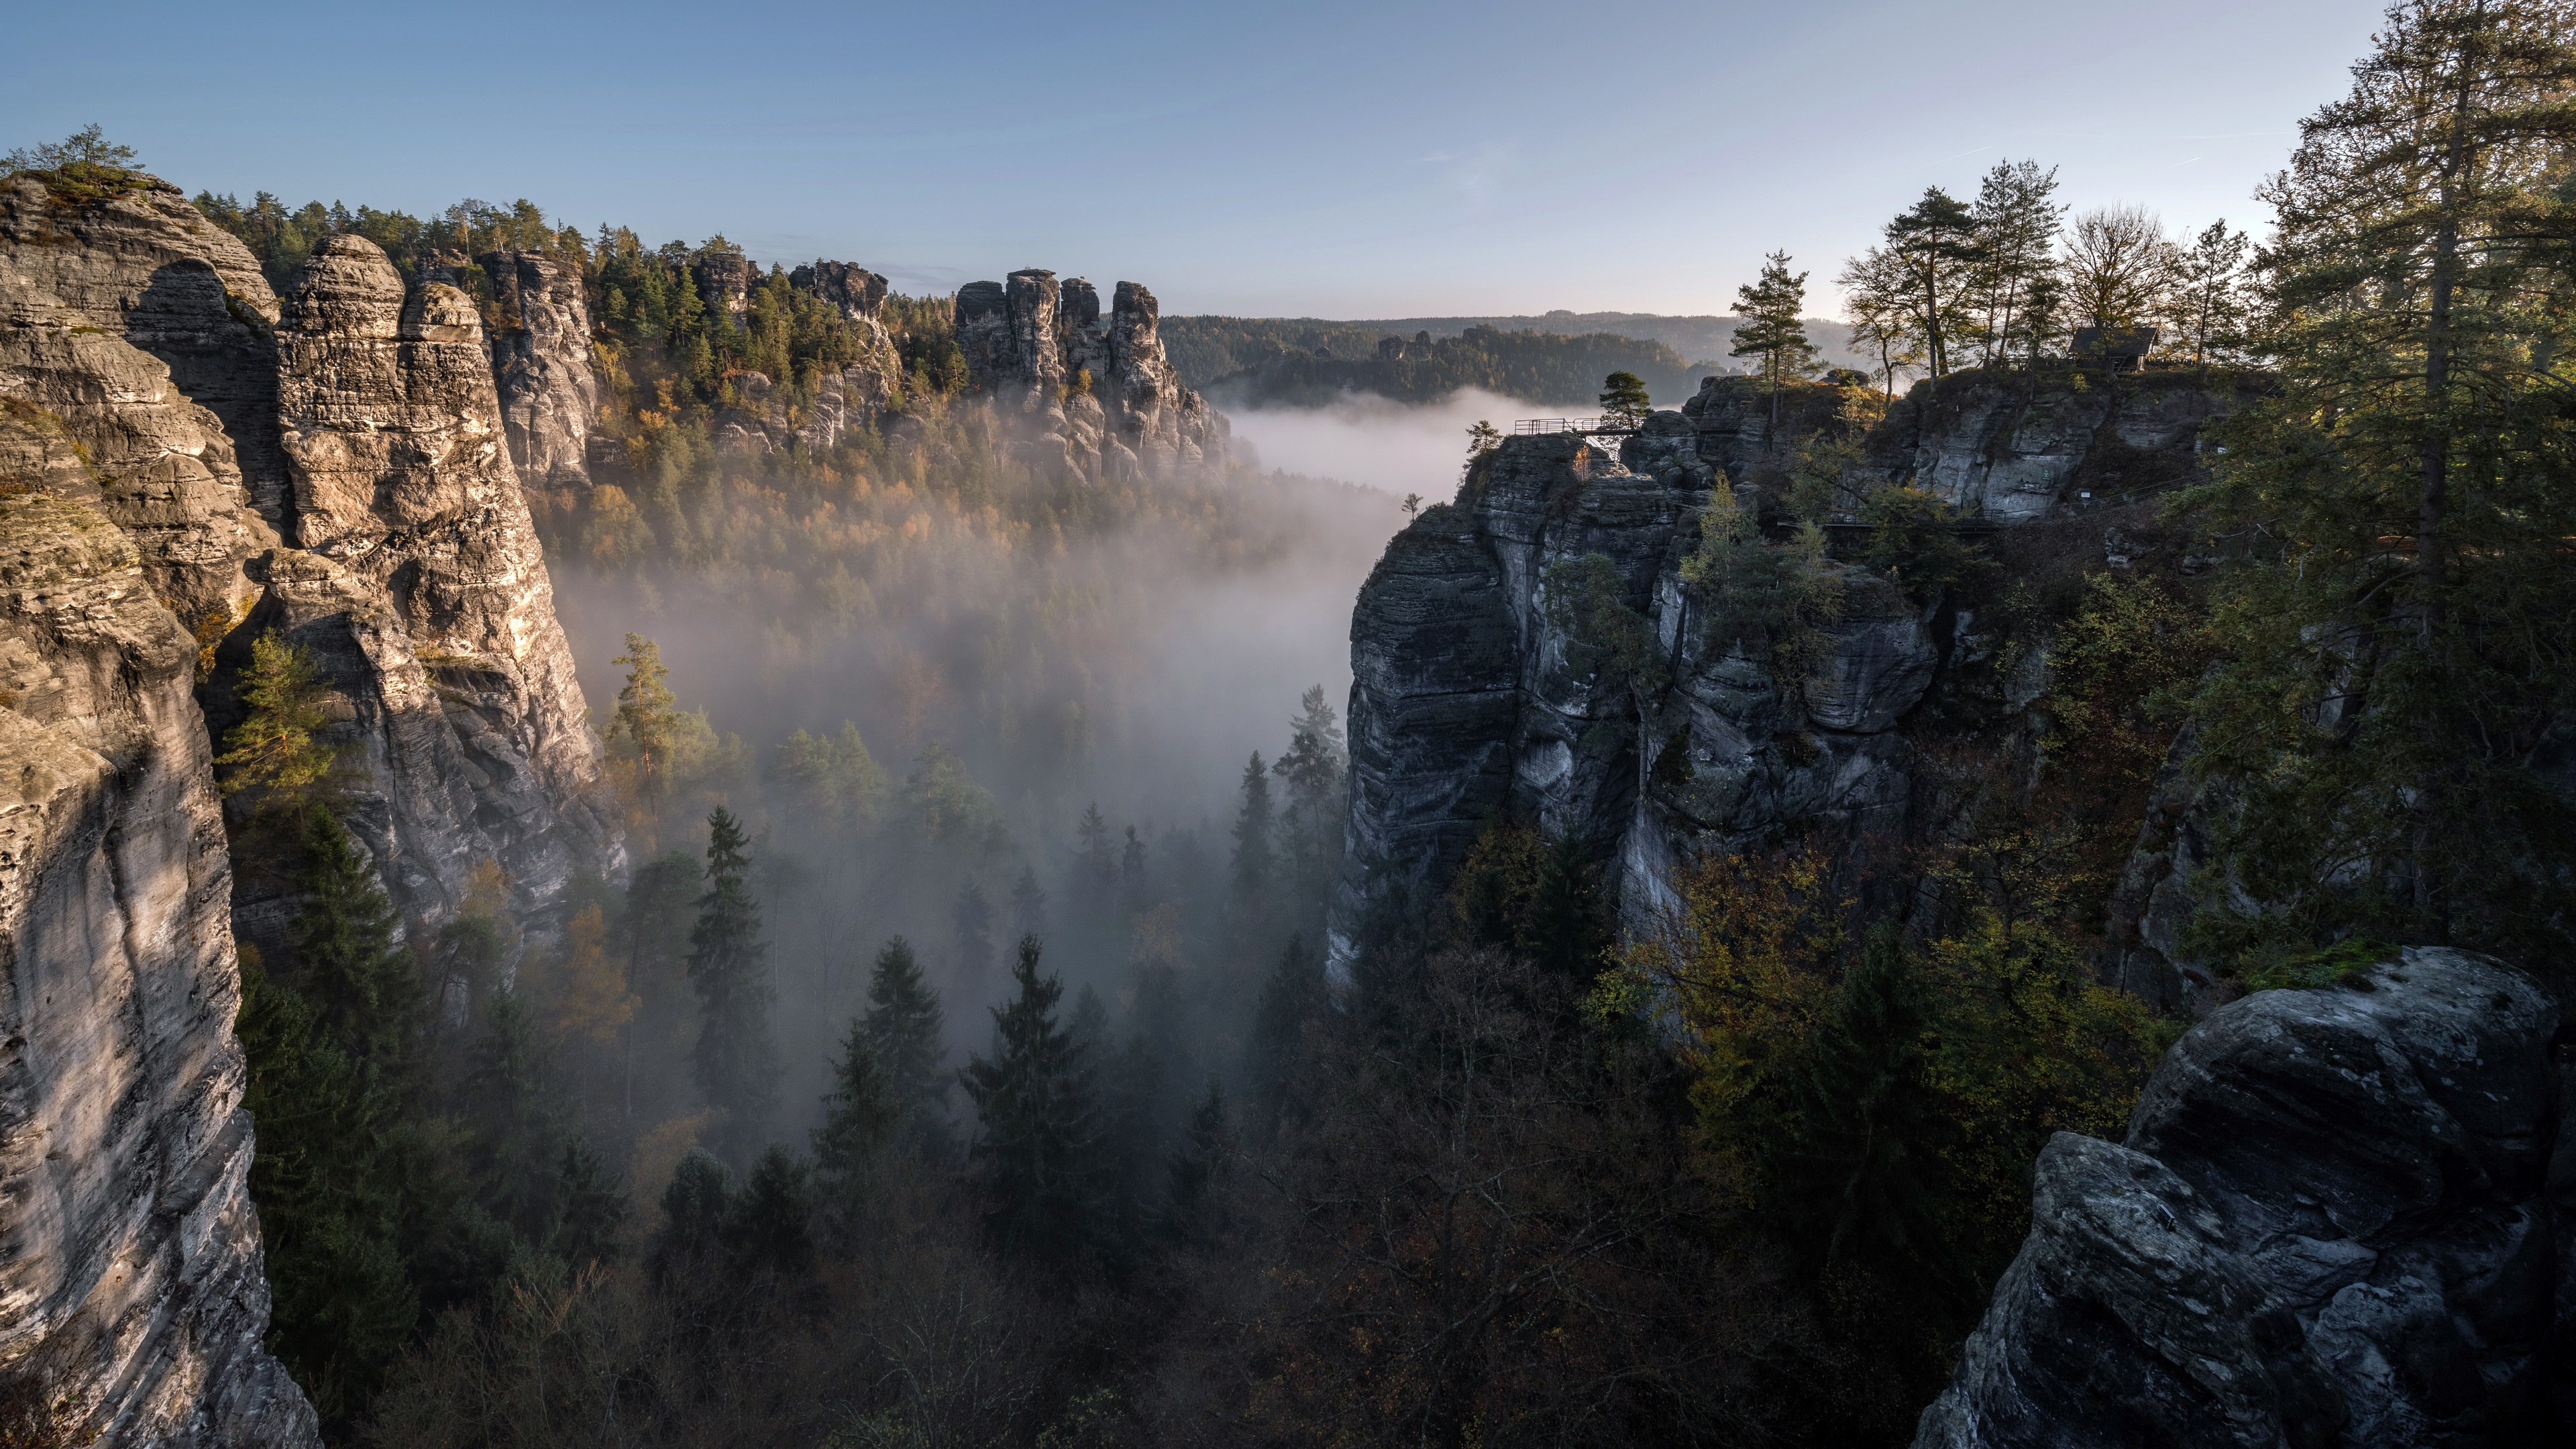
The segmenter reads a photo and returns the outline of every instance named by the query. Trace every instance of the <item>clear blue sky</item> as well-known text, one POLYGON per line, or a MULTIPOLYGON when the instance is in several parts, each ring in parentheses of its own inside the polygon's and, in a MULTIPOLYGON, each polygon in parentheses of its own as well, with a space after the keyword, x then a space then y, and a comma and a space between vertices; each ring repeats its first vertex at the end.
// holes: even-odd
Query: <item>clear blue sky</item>
POLYGON ((545 6, 18 4, 0 60, 0 148, 57 138, 94 119, 180 186, 428 211, 460 198, 529 199, 586 229, 615 220, 656 241, 724 233, 761 259, 849 258, 924 292, 1030 265, 1152 286, 1169 312, 1346 316, 1610 309, 1723 313, 1766 251, 1786 247, 1820 284, 1928 183, 1963 192, 1999 157, 2058 164, 2068 201, 2145 203, 2177 227, 2261 219, 2249 192, 2287 156, 2298 118, 2341 91, 2379 16, 2373 4, 1996 0, 1994 4, 1124 4, 1087 7, 996 3, 545 6))

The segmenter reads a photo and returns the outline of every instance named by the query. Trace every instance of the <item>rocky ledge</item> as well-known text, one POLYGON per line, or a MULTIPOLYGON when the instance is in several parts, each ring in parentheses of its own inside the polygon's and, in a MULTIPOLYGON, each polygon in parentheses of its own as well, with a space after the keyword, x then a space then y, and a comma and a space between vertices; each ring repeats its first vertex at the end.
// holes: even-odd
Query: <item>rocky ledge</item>
POLYGON ((1026 462, 1059 474, 1090 479, 1158 478, 1225 459, 1230 435, 1226 419, 1177 379, 1159 337, 1159 303, 1142 284, 1119 282, 1104 326, 1097 290, 1079 277, 1058 282, 1053 272, 1032 269, 1012 273, 1006 282, 971 282, 956 295, 956 333, 979 389, 1016 436, 1015 450, 1026 462))
POLYGON ((1798 666, 1720 626, 1681 576, 1723 472, 1701 456, 1691 421, 1665 411, 1615 456, 1575 435, 1510 438, 1477 470, 1457 503, 1426 509, 1392 541, 1358 597, 1351 628, 1349 864, 1333 910, 1334 971, 1347 974, 1363 923, 1383 904, 1441 889, 1487 821, 1509 814, 1585 841, 1631 917, 1654 908, 1670 865, 1699 851, 1736 851, 1797 823, 1867 834, 1903 823, 1914 751, 1894 727, 1921 699, 1939 661, 1932 633, 1891 581, 1867 570, 1822 562, 1818 580, 1836 596, 1829 621, 1798 666), (1549 571, 1595 557, 1607 562, 1621 599, 1651 635, 1660 666, 1647 694, 1574 664, 1580 652, 1547 607, 1549 571))
POLYGON ((1966 1346, 1952 1386, 1923 1414, 1916 1449, 2061 1445, 2459 1446, 2544 1443, 2539 1426, 2576 1413, 2566 1336, 2576 1317, 2576 1145, 2559 1131, 2567 1077, 2550 1062, 2560 1006, 2527 977, 2488 958, 2442 949, 2411 949, 2332 988, 2266 991, 2220 1008, 2183 1037, 2150 1081, 2122 1145, 2060 1133, 2037 1161, 2032 1231, 1966 1346))

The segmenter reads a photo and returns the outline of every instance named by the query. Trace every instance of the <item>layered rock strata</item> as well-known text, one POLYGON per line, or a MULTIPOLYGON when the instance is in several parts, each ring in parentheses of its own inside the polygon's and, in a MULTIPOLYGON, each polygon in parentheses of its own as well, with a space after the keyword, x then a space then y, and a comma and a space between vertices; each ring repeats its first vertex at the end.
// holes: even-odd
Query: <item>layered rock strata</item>
POLYGON ((252 1143, 241 1054, 231 1031, 241 992, 230 926, 230 871, 205 732, 193 696, 196 644, 160 601, 133 541, 92 503, 99 481, 57 421, 21 403, 0 418, 0 477, 16 492, 0 499, 0 860, 0 1238, 0 1380, 50 1406, 61 1441, 167 1446, 318 1446, 313 1410, 261 1344, 269 1311, 257 1221, 246 1190, 252 1143))
MULTIPOLYGON (((2061 369, 1975 370, 1917 384, 1888 410, 1843 478, 1847 497, 1856 501, 1882 488, 1904 484, 1930 491, 1967 516, 2005 525, 2033 522, 2078 507, 2203 479, 2203 430, 2262 393, 2260 376, 2175 370, 2111 375, 2061 369)), ((1700 430, 1699 454, 1738 483, 1786 455, 1786 444, 1832 425, 1840 393, 1825 387, 1789 389, 1777 425, 1769 395, 1750 377, 1710 377, 1680 411, 1700 430)))
POLYGON ((231 1022, 240 996, 233 937, 283 923, 293 900, 235 887, 210 763, 236 668, 266 628, 312 645, 331 689, 332 735, 354 749, 353 818, 415 923, 434 924, 455 904, 476 861, 496 858, 534 909, 573 871, 613 863, 616 842, 594 803, 599 764, 516 476, 478 315, 461 292, 434 283, 407 291, 373 246, 344 238, 325 244, 283 313, 247 252, 161 183, 136 175, 79 195, 22 174, 0 182, 0 776, 12 782, 0 818, 0 1234, 0 1378, 42 1394, 108 1443, 189 1445, 314 1444, 311 1410, 260 1347, 267 1314, 256 1221, 243 1188, 251 1143, 231 1022))
POLYGON ((1681 564, 1694 550, 1719 471, 1699 458, 1689 423, 1666 412, 1624 447, 1625 462, 1573 435, 1507 439, 1455 503, 1426 509, 1387 548, 1353 610, 1348 866, 1332 914, 1332 969, 1346 976, 1360 930, 1378 908, 1441 889, 1487 821, 1509 814, 1577 838, 1606 863, 1623 910, 1637 923, 1660 905, 1663 873, 1693 851, 1740 849, 1799 823, 1867 833, 1901 825, 1908 798, 1913 750, 1894 727, 1923 696, 1939 657, 1927 627, 1884 577, 1827 562, 1820 573, 1841 599, 1804 667, 1791 672, 1768 647, 1749 646, 1682 581, 1681 564), (1575 666, 1583 652, 1548 608, 1551 569, 1605 559, 1623 599, 1652 636, 1659 678, 1645 688, 1575 666))
POLYGON ((240 637, 272 628, 312 649, 344 720, 331 732, 362 762, 363 782, 351 793, 352 828, 376 854, 405 912, 437 920, 459 903, 477 863, 496 859, 531 909, 553 898, 575 870, 598 868, 614 846, 598 802, 599 758, 528 509, 511 464, 477 309, 461 291, 433 280, 408 289, 382 251, 360 237, 327 237, 297 277, 278 330, 282 432, 303 552, 278 551, 256 569, 266 590, 240 637))
POLYGON ((1176 379, 1158 334, 1158 303, 1142 285, 1120 282, 1105 324, 1095 287, 1079 278, 1058 283, 1052 272, 1034 269, 1011 273, 1006 282, 971 282, 956 295, 956 336, 977 385, 1016 435, 1015 453, 1034 465, 1089 479, 1161 477, 1225 460, 1230 432, 1224 417, 1176 379))
POLYGON ((2561 1130, 2560 1083, 2549 1057, 2559 1006, 2526 977, 2483 956, 2413 948, 2337 987, 2260 993, 2219 1009, 2182 1038, 2148 1084, 2122 1145, 2060 1133, 2037 1162, 2032 1232, 1967 1343, 1951 1387, 1922 1415, 1917 1449, 2092 1444, 2218 1444, 2250 1446, 2467 1446, 2538 1443, 2576 1412, 2566 1344, 2552 1335, 2576 1307, 2576 1153, 2561 1130))
POLYGON ((523 488, 581 488, 590 484, 586 456, 590 425, 599 407, 598 385, 591 364, 591 328, 580 270, 554 258, 522 250, 485 253, 476 260, 492 283, 504 314, 516 321, 516 327, 500 330, 491 339, 492 366, 509 456, 523 488))

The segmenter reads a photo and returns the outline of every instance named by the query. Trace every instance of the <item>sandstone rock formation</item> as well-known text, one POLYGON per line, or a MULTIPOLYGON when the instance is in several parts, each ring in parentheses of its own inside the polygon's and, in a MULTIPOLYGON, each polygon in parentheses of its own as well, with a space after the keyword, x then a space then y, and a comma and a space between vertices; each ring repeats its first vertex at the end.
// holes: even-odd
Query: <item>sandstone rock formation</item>
POLYGON ((598 385, 591 366, 591 329, 579 269, 538 253, 498 250, 476 259, 492 282, 505 315, 517 319, 518 327, 499 331, 491 338, 492 364, 510 458, 523 488, 587 487, 586 439, 599 405, 598 385))
POLYGON ((1785 679, 1767 650, 1754 658, 1684 587, 1679 573, 1720 473, 1698 457, 1689 423, 1668 412, 1626 447, 1626 466, 1578 436, 1507 439, 1458 504, 1430 507, 1392 541, 1354 607, 1347 874, 1335 902, 1331 950, 1336 973, 1348 972, 1357 930, 1381 904, 1442 887, 1488 818, 1505 811, 1579 838, 1603 861, 1631 918, 1656 906, 1663 871, 1692 850, 1742 848, 1796 821, 1873 831, 1900 823, 1907 799, 1913 751, 1892 726, 1922 698, 1937 661, 1932 637, 1892 584, 1871 572, 1829 564, 1823 570, 1844 600, 1804 678, 1785 679), (1598 553, 1610 561, 1633 608, 1652 630, 1667 678, 1646 700, 1570 665, 1573 648, 1546 608, 1548 570, 1598 553))
POLYGON ((2573 1397, 2561 1326, 2576 1303, 2576 1149, 2561 1128, 2560 1087, 2548 1057, 2559 1006, 2524 976, 2489 959, 2441 949, 2411 949, 2340 987, 2261 993, 2221 1008, 2182 1038, 2148 1085, 2121 1146, 2060 1133, 2037 1163, 2033 1230, 1966 1346, 1952 1386, 1922 1415, 1917 1449, 2083 1444, 2457 1446, 2528 1443, 2550 1393, 2573 1397))
POLYGON ((611 848, 611 829, 598 809, 599 758, 526 503, 503 447, 503 427, 476 308, 459 290, 434 281, 406 290, 384 253, 360 237, 327 237, 297 278, 278 330, 282 431, 303 554, 280 550, 257 569, 267 590, 241 636, 273 628, 313 649, 349 718, 337 731, 363 758, 366 782, 352 795, 352 828, 376 855, 406 913, 437 920, 460 901, 476 863, 495 858, 531 908, 554 897, 575 869, 596 867, 611 848))
POLYGON ((260 1347, 267 1314, 257 1226, 243 1187, 252 1142, 231 1026, 240 993, 233 942, 290 914, 292 900, 235 891, 210 764, 232 668, 270 626, 313 645, 336 696, 337 732, 362 758, 353 822, 416 923, 439 921, 477 860, 498 858, 532 908, 560 889, 571 870, 612 864, 617 845, 591 799, 600 768, 514 468, 477 312, 453 287, 404 289, 379 251, 346 238, 325 245, 284 314, 246 250, 150 177, 82 199, 26 174, 0 181, 0 776, 12 782, 0 812, 0 1163, 0 1375, 35 1379, 118 1445, 314 1444, 312 1411, 260 1347))
POLYGON ((859 337, 863 353, 858 360, 819 380, 804 423, 794 434, 807 448, 828 448, 855 431, 874 425, 902 389, 902 361, 880 315, 889 285, 886 278, 851 263, 819 260, 791 271, 790 284, 836 306, 859 337))
POLYGON ((0 810, 0 1204, 0 1373, 34 1386, 102 1441, 126 1446, 319 1445, 313 1411, 261 1344, 269 1316, 257 1223, 245 1187, 252 1146, 241 1054, 231 1032, 241 992, 229 920, 230 872, 205 732, 193 697, 196 645, 158 598, 132 540, 80 495, 96 488, 69 435, 52 419, 22 404, 0 417, 0 478, 31 491, 0 498, 0 810))
POLYGON ((705 252, 692 266, 703 302, 711 313, 722 313, 739 321, 748 309, 750 289, 759 281, 758 268, 738 250, 713 249, 705 252))
POLYGON ((1034 269, 1012 273, 1006 283, 972 282, 957 293, 956 336, 978 386, 1015 434, 1014 454, 1034 464, 1085 478, 1161 477, 1225 459, 1229 434, 1225 419, 1176 379, 1158 335, 1158 306, 1149 291, 1136 283, 1118 283, 1110 317, 1103 325, 1096 289, 1078 277, 1058 284, 1052 272, 1034 269))
MULTIPOLYGON (((2263 385, 2258 377, 2173 371, 2111 376, 2088 374, 2079 388, 2073 371, 1975 370, 1917 384, 1887 412, 1844 482, 1854 496, 1903 482, 1930 491, 1969 516, 2008 525, 2049 517, 2090 496, 2097 501, 2200 477, 2201 430, 2256 396, 2263 385)), ((1739 483, 1775 452, 1770 400, 1751 377, 1710 377, 1680 411, 1700 430, 1699 455, 1739 483)), ((1793 394, 1778 434, 1783 438, 1802 437, 1828 422, 1836 395, 1819 387, 1793 394)))

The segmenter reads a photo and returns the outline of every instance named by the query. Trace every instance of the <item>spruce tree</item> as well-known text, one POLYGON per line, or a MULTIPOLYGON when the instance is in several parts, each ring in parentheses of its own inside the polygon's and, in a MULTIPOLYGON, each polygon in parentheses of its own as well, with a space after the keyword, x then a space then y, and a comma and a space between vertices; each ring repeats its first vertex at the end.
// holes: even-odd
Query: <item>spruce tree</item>
POLYGON ((816 1183, 826 1212, 844 1232, 861 1216, 880 1178, 886 1153, 895 1140, 904 1115, 865 1019, 854 1019, 832 1068, 832 1090, 824 1095, 825 1119, 811 1134, 816 1183))
POLYGON ((630 1210, 627 1194, 600 1154, 577 1134, 566 1136, 556 1169, 560 1210, 551 1250, 576 1271, 594 1263, 614 1263, 621 1248, 623 1228, 630 1210))
POLYGON ((1208 1190, 1223 1170, 1230 1145, 1231 1126, 1222 1085, 1211 1075, 1192 1113, 1181 1142, 1166 1158, 1166 1203, 1163 1218, 1167 1233, 1186 1240, 1202 1236, 1202 1213, 1208 1190))
POLYGON ((2576 593, 2565 542, 2576 535, 2576 429, 2568 404, 2576 315, 2563 305, 2576 216, 2566 157, 2576 140, 2576 25, 2554 0, 2397 5, 2346 96, 2306 119, 2292 163, 2263 192, 2278 212, 2278 237, 2263 259, 2269 309, 2260 346, 2275 357, 2280 391, 2221 425, 2205 528, 2245 549, 2220 575, 2214 604, 2221 663, 2198 691, 2196 769, 2236 801, 2214 845, 2225 886, 2201 921, 2200 950, 2241 969, 2358 933, 2535 953, 2564 951, 2575 903, 2562 863, 2576 854, 2576 823, 2565 795, 2545 781, 2552 726, 2576 707, 2576 656, 2565 646, 2576 593), (2241 915, 2227 899, 2262 903, 2241 915))
POLYGON ((1266 906, 1274 871, 1273 842, 1273 811, 1266 768, 1257 750, 1250 758, 1240 780, 1241 804, 1233 829, 1232 890, 1239 907, 1258 916, 1266 906))
POLYGON ((1013 927, 1016 936, 1037 936, 1044 939, 1048 929, 1047 913, 1048 897, 1040 882, 1034 867, 1025 864, 1011 892, 1013 927))
POLYGON ((984 1226, 990 1240, 1004 1253, 1066 1266, 1095 1241, 1099 1191, 1100 1116, 1087 1052, 1055 1018, 1062 982, 1039 971, 1042 947, 1034 938, 1022 940, 1012 975, 1019 991, 1011 1002, 995 1009, 992 1056, 973 1056, 960 1076, 979 1113, 980 1128, 970 1155, 985 1204, 984 1226))
POLYGON ((295 990, 311 1004, 319 1033, 355 1062, 391 1082, 406 1073, 412 1063, 422 995, 409 955, 396 944, 400 921, 371 861, 328 810, 308 811, 299 884, 303 899, 293 933, 295 990))
POLYGON ((543 1244, 551 1237, 558 1208, 556 1171, 562 1132, 545 1051, 519 993, 505 988, 493 993, 486 1008, 484 1032, 472 1047, 462 1095, 471 1140, 467 1158, 477 1199, 482 1206, 532 1244, 543 1244))
POLYGON ((1771 1146, 1774 1211, 1785 1234, 1804 1246, 1819 1271, 1851 1264, 1871 1270, 1889 1287, 1908 1283, 1929 1290, 1930 1306, 1953 1307, 1962 1285, 1944 1227, 1941 1163, 1946 1123, 1930 1079, 1930 1005, 1893 927, 1883 922, 1872 931, 1813 1036, 1807 1061, 1795 1080, 1794 1130, 1771 1146))
POLYGON ((724 1137, 734 1155, 745 1157, 765 1136, 774 1093, 775 1057, 768 1020, 772 992, 758 906, 744 882, 749 868, 744 831, 729 811, 719 806, 710 816, 705 876, 708 890, 699 898, 699 917, 692 933, 688 975, 702 1006, 701 1028, 693 1058, 698 1084, 707 1101, 728 1113, 724 1137))
POLYGON ((1247 1066, 1257 1120, 1265 1129, 1301 1117, 1291 1102, 1295 1080, 1305 1061, 1305 1026, 1326 1003, 1327 988, 1320 959, 1307 946, 1303 936, 1293 936, 1264 985, 1249 1046, 1247 1066))
POLYGON ((870 1006, 861 1024, 897 1116, 897 1127, 919 1148, 935 1155, 946 1150, 949 1140, 947 1094, 952 1078, 945 1065, 944 1013, 937 993, 928 987, 915 955, 903 937, 893 937, 875 960, 869 988, 870 1006))

